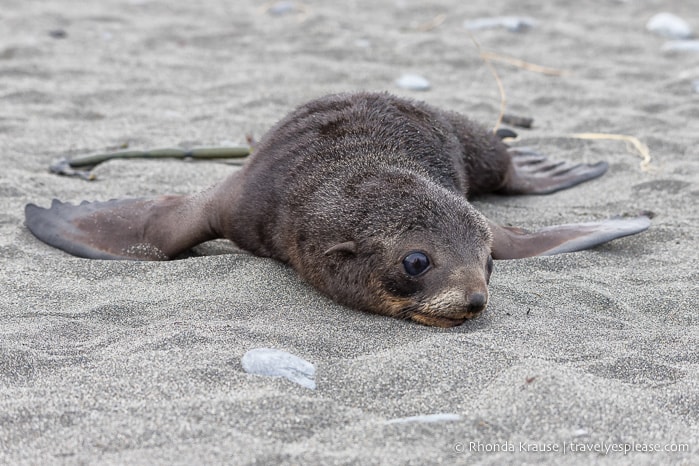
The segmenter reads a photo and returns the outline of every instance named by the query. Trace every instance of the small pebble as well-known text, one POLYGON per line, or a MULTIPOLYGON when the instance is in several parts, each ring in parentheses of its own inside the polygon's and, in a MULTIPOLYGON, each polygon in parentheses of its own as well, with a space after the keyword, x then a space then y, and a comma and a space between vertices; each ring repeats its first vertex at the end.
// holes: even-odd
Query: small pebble
POLYGON ((467 20, 463 22, 463 27, 471 31, 487 29, 504 28, 511 32, 524 32, 536 26, 537 22, 534 18, 527 17, 503 16, 501 17, 479 18, 472 20, 467 20))
POLYGON ((665 43, 662 48, 662 52, 699 52, 699 40, 673 40, 665 43))
POLYGON ((313 364, 294 355, 285 351, 267 348, 256 348, 245 353, 241 360, 242 367, 248 373, 266 376, 283 377, 304 387, 315 390, 316 386, 314 379, 315 373, 315 368, 313 364))
POLYGON ((662 12, 655 15, 649 19, 646 25, 646 29, 660 36, 672 39, 687 39, 693 36, 692 30, 688 23, 681 18, 671 13, 666 12, 662 12))
POLYGON ((463 417, 457 414, 447 413, 437 413, 439 414, 421 415, 414 416, 392 419, 385 422, 387 424, 412 423, 427 423, 446 422, 459 421, 463 417))
POLYGON ((290 1, 279 1, 270 6, 267 11, 272 15, 279 16, 291 13, 296 11, 296 6, 294 2, 290 1))
POLYGON ((425 91, 429 90, 431 86, 429 81, 422 76, 415 74, 405 74, 398 78, 395 82, 397 86, 403 89, 411 90, 416 91, 425 91))
POLYGON ((55 39, 63 39, 67 37, 67 33, 65 30, 61 29, 57 29, 49 31, 49 36, 55 39))

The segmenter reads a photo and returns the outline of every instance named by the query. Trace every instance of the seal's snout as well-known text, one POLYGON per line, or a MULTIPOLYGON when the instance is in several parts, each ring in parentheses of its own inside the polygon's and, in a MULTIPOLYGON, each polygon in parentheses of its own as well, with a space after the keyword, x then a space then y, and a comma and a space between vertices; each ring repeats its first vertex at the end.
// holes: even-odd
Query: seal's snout
POLYGON ((468 312, 474 314, 482 312, 485 308, 487 304, 487 298, 485 294, 480 292, 475 292, 467 295, 467 306, 468 312))
POLYGON ((427 325, 441 327, 451 327, 459 325, 469 319, 475 318, 485 310, 488 302, 488 295, 487 290, 480 287, 465 291, 461 286, 457 289, 453 288, 443 291, 427 301, 409 307, 411 314, 409 318, 417 322, 427 325))

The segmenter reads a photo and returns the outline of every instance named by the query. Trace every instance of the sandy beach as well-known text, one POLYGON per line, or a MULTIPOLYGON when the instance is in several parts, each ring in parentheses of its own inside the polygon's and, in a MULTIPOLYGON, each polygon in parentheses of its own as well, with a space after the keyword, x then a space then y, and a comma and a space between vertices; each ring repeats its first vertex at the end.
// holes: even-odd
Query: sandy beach
POLYGON ((507 1, 353 1, 343 8, 329 2, 107 0, 98 2, 6 0, 0 13, 0 383, 0 464, 697 464, 699 458, 699 324, 697 282, 699 211, 699 52, 662 50, 670 39, 646 30, 647 20, 660 11, 674 12, 699 33, 699 16, 692 2, 592 1, 539 3, 507 1), (200 246, 190 258, 168 262, 99 261, 76 258, 39 242, 23 224, 26 203, 48 206, 54 197, 69 202, 200 191, 239 168, 232 163, 167 160, 114 160, 97 166, 93 182, 48 173, 48 166, 57 159, 119 149, 244 144, 248 133, 259 137, 295 106, 330 92, 385 90, 466 114, 488 126, 495 125, 500 107, 499 88, 463 25, 465 21, 503 16, 521 18, 529 26, 517 31, 496 27, 471 31, 484 50, 564 72, 551 75, 493 61, 506 93, 507 113, 534 118, 533 129, 518 129, 518 143, 564 160, 610 163, 605 177, 550 196, 482 197, 473 203, 490 218, 504 224, 533 228, 649 211, 655 213, 650 230, 584 252, 495 263, 489 308, 481 317, 452 329, 438 329, 346 309, 320 295, 283 264, 251 255, 222 240, 200 246), (255 347, 282 349, 315 365, 314 391, 286 379, 245 373, 240 358, 255 347), (572 139, 577 132, 633 135, 650 148, 650 169, 642 168, 639 153, 623 141, 572 139), (396 79, 414 73, 430 82, 426 92, 399 88, 396 79))

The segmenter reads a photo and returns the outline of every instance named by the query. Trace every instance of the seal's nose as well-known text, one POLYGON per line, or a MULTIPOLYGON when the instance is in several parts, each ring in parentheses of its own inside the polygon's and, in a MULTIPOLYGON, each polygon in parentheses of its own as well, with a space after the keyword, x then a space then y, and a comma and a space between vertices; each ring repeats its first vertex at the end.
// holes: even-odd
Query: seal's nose
POLYGON ((487 299, 485 293, 475 292, 468 295, 468 311, 473 313, 477 313, 482 311, 486 308, 487 299))

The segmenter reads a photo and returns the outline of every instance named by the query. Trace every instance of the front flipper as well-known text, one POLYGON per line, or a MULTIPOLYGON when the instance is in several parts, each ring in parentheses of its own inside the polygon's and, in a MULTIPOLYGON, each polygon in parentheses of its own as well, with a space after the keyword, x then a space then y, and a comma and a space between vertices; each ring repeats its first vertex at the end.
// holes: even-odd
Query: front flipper
POLYGON ((25 224, 36 237, 46 243, 76 256, 97 259, 168 260, 201 242, 215 238, 198 197, 185 196, 159 196, 161 197, 115 200, 100 202, 84 202, 78 205, 64 203, 54 199, 50 208, 46 209, 29 203, 25 208, 25 224))
POLYGON ((559 225, 544 228, 535 232, 531 232, 518 228, 501 226, 489 221, 489 225, 493 236, 493 242, 491 252, 493 259, 516 259, 537 256, 543 256, 578 251, 591 248, 614 239, 639 233, 649 228, 651 219, 644 215, 632 218, 625 218, 615 217, 599 222, 559 225))
POLYGON ((543 155, 526 148, 511 148, 507 151, 511 157, 511 166, 506 183, 499 191, 504 194, 547 194, 572 187, 576 185, 603 175, 608 170, 608 165, 605 161, 594 164, 573 163, 564 161, 554 161, 543 155))

